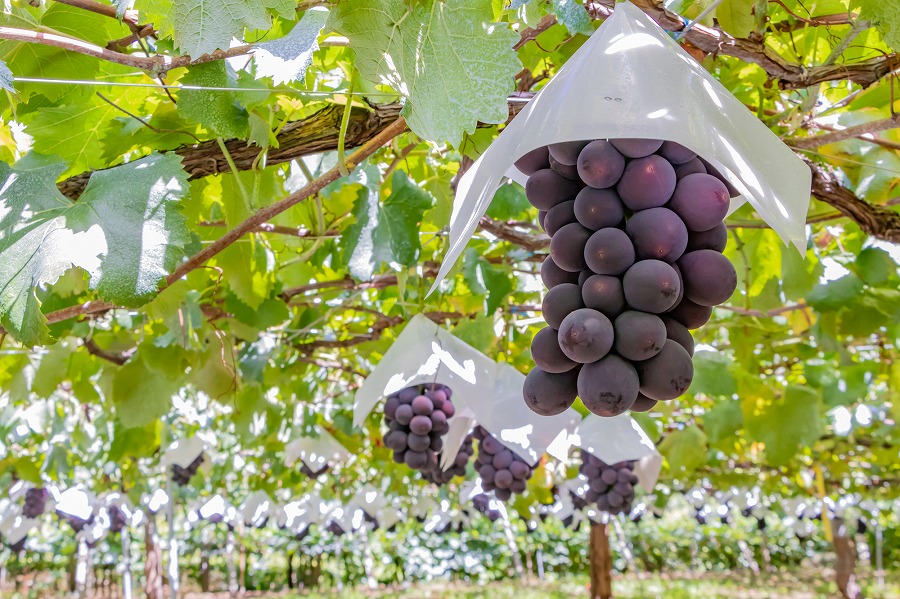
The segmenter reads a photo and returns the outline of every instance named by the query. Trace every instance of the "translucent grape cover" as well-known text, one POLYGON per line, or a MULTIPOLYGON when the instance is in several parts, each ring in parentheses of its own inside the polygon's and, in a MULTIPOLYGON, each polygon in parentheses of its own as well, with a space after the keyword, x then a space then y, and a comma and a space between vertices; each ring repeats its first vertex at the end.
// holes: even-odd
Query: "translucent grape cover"
POLYGON ((742 194, 732 199, 731 211, 747 200, 786 243, 792 243, 805 254, 806 241, 805 220, 810 199, 811 171, 788 147, 645 13, 629 2, 618 4, 612 15, 560 69, 550 82, 540 90, 460 179, 451 216, 449 248, 431 291, 439 285, 462 253, 500 184, 508 177, 524 185, 526 177, 512 164, 528 151, 553 143, 589 139, 624 138, 651 138, 679 142, 709 162, 742 194))
POLYGON ((611 418, 589 415, 583 420, 578 429, 575 444, 610 465, 618 462, 636 460, 634 471, 642 488, 650 493, 657 482, 661 470, 662 458, 651 440, 637 422, 626 413, 611 418))

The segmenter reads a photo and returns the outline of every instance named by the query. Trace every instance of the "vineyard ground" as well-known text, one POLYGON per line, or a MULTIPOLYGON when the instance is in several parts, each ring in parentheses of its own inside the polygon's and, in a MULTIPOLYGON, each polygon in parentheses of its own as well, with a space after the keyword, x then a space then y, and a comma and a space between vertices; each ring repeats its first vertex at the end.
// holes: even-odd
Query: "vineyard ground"
MULTIPOLYGON (((838 595, 831 570, 817 568, 807 572, 782 572, 753 578, 748 574, 737 572, 675 573, 666 575, 630 574, 615 576, 613 584, 616 599, 829 599, 838 595)), ((244 596, 248 599, 318 599, 339 597, 343 599, 371 599, 375 598, 424 599, 567 599, 588 596, 587 578, 572 578, 549 582, 533 580, 523 584, 517 581, 502 581, 481 585, 458 583, 436 583, 374 589, 362 589, 322 592, 267 593, 249 592, 244 596)), ((879 587, 874 576, 867 572, 862 572, 860 581, 867 599, 886 599, 900 597, 900 571, 887 574, 883 590, 879 587)), ((185 599, 224 599, 228 593, 189 593, 185 599)))

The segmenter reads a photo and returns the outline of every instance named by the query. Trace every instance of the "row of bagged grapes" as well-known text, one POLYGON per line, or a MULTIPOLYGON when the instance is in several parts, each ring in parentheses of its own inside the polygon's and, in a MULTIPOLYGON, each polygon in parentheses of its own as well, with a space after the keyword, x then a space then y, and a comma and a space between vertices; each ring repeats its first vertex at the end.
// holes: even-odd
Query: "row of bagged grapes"
POLYGON ((520 157, 515 166, 528 177, 525 196, 539 211, 541 224, 550 237, 550 254, 541 266, 541 277, 548 289, 541 307, 547 326, 535 335, 530 349, 536 365, 526 377, 523 393, 526 404, 539 415, 555 415, 567 410, 578 396, 591 413, 608 417, 631 411, 648 411, 659 401, 673 400, 685 393, 693 380, 693 339, 689 331, 707 323, 713 307, 729 299, 738 284, 734 267, 722 253, 727 243, 726 217, 731 195, 728 185, 713 168, 688 149, 673 142, 643 139, 569 141, 539 148, 520 157))

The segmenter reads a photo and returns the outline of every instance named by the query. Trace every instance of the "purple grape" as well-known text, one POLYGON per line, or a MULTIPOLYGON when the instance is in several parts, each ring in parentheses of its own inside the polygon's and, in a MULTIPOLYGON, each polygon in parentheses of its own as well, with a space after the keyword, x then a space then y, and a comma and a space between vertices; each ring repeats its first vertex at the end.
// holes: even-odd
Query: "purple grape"
MULTIPOLYGON (((592 235, 591 231, 576 223, 571 223, 561 227, 551 239, 550 246, 550 255, 557 266, 563 270, 574 273, 579 273, 588 266, 585 261, 585 246, 592 235)), ((574 278, 577 282, 577 274, 574 278)))
POLYGON ((614 318, 627 308, 621 280, 615 276, 599 275, 590 275, 582 284, 581 289, 582 299, 585 307, 600 311, 610 319, 614 318))
POLYGON ((712 312, 712 307, 699 305, 684 297, 667 315, 689 329, 696 329, 702 327, 710 319, 712 312))
POLYGON ((562 413, 574 404, 577 394, 578 369, 574 369, 567 372, 552 374, 535 367, 529 373, 524 382, 523 393, 526 404, 533 412, 543 416, 550 416, 562 413))
POLYGON ((549 168, 549 154, 547 146, 542 146, 523 154, 520 158, 515 161, 514 166, 525 175, 528 176, 539 170, 549 168))
POLYGON ((578 222, 586 228, 593 231, 599 230, 608 227, 617 227, 624 221, 624 207, 616 192, 612 189, 597 189, 590 187, 585 187, 577 195, 574 201, 573 210, 574 215, 578 222))
POLYGON ((698 158, 694 158, 682 164, 675 166, 676 180, 679 181, 685 177, 694 174, 707 174, 707 171, 702 161, 698 158))
POLYGON ((667 160, 673 165, 680 165, 690 161, 697 157, 696 153, 682 145, 672 141, 665 141, 657 153, 667 160))
POLYGON ((628 163, 617 186, 617 190, 620 198, 627 207, 635 211, 662 206, 671 198, 676 186, 676 174, 671 164, 662 157, 654 155, 643 158, 639 158, 628 163))
POLYGON ((563 165, 572 166, 576 165, 580 154, 583 149, 589 143, 586 141, 569 141, 552 144, 549 147, 549 153, 551 157, 563 165))
POLYGON ((548 291, 542 303, 542 314, 548 325, 554 329, 559 329, 563 320, 567 315, 576 310, 584 307, 581 289, 578 285, 566 283, 555 286, 548 291))
POLYGON ((635 262, 635 249, 628 235, 619 228, 609 227, 594 232, 587 241, 584 247, 584 263, 595 273, 605 275, 620 275, 629 269, 635 262))
POLYGON ((670 264, 656 260, 644 260, 634 264, 626 273, 623 280, 623 289, 627 304, 637 310, 656 314, 663 313, 674 305, 677 300, 681 286, 678 274, 670 264))
POLYGON ((578 273, 566 271, 558 267, 551 257, 549 256, 543 261, 540 272, 543 283, 549 289, 564 283, 577 283, 578 279, 578 273))
POLYGON ((648 259, 654 259, 669 262, 674 262, 683 254, 688 242, 688 231, 683 221, 676 213, 669 209, 660 207, 644 210, 636 213, 627 222, 626 231, 634 246, 636 256, 639 260, 648 259))
POLYGON ((663 144, 662 140, 630 138, 624 138, 620 139, 612 139, 608 141, 625 157, 633 159, 641 158, 652 154, 661 148, 663 144))
POLYGON ((722 254, 713 250, 699 250, 683 255, 678 263, 684 282, 684 294, 688 299, 697 304, 705 306, 713 306, 723 303, 729 299, 736 289, 737 285, 736 271, 730 261, 722 254))
POLYGON ((543 226, 548 235, 552 237, 559 229, 568 224, 577 222, 574 211, 575 200, 569 200, 556 205, 548 211, 543 226))
POLYGON ((528 178, 525 188, 527 198, 537 209, 547 211, 563 201, 574 199, 580 189, 580 185, 577 182, 567 179, 549 168, 535 172, 528 178))
MULTIPOLYGON (((545 373, 556 374, 567 372, 575 368, 577 364, 568 358, 562 351, 559 345, 557 331, 550 327, 545 327, 536 334, 532 341, 531 348, 532 358, 539 369, 545 373)), ((536 378, 535 382, 542 393, 546 391, 536 378)), ((528 383, 526 378, 526 389, 528 383)))
POLYGON ((598 416, 610 417, 623 413, 631 407, 637 396, 640 386, 638 375, 634 367, 627 361, 615 355, 609 355, 599 361, 584 365, 580 371, 577 384, 579 396, 587 409, 598 416))
POLYGON ((728 236, 728 231, 726 226, 722 221, 713 228, 702 232, 689 232, 686 252, 704 249, 708 249, 720 252, 724 251, 727 244, 728 236))
POLYGON ((638 375, 640 379, 640 392, 649 398, 662 401, 674 399, 682 395, 688 390, 693 378, 693 364, 690 354, 679 344, 672 340, 667 340, 662 349, 657 355, 650 359, 636 364, 638 375))
POLYGON ((616 353, 629 360, 638 361, 649 359, 660 352, 667 338, 667 331, 664 322, 657 315, 636 311, 626 311, 617 317, 614 323, 615 341, 614 345, 616 353))
POLYGON ((730 203, 730 197, 727 187, 719 180, 709 174, 691 174, 678 181, 668 207, 681 218, 688 230, 700 232, 709 230, 721 223, 726 216, 730 203))
POLYGON ((586 145, 579 155, 577 163, 577 168, 580 179, 589 186, 598 189, 603 189, 613 187, 621 177, 625 168, 625 159, 612 144, 604 140, 597 140, 586 145))
POLYGON ((609 319, 598 311, 586 308, 582 308, 571 313, 563 320, 558 333, 559 345, 565 355, 576 362, 584 364, 597 361, 604 357, 612 347, 614 334, 612 325, 609 319))

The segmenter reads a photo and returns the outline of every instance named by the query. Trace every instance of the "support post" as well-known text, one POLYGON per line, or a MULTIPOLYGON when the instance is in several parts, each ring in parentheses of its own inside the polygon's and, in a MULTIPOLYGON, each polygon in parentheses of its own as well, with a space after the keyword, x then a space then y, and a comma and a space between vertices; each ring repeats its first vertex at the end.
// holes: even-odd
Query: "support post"
POLYGON ((228 589, 230 597, 237 597, 239 591, 237 571, 234 557, 236 541, 234 531, 229 529, 226 543, 225 554, 228 577, 228 589))
POLYGON ((500 503, 499 508, 502 518, 505 536, 511 553, 514 566, 516 573, 520 579, 524 580, 525 576, 525 571, 511 525, 505 504, 500 503))
POLYGON ((843 518, 835 516, 831 521, 832 541, 836 556, 836 563, 835 570, 837 586, 842 596, 846 599, 862 599, 862 591, 855 577, 856 554, 855 547, 849 534, 843 518))
POLYGON ((144 528, 145 542, 145 583, 144 590, 146 599, 163 599, 163 578, 162 555, 161 549, 157 535, 155 515, 149 514, 144 528))
POLYGON ((132 583, 131 560, 131 546, 130 533, 128 526, 124 526, 120 534, 120 539, 123 565, 122 584, 123 599, 132 599, 132 583))
POLYGON ((590 531, 589 558, 590 564, 590 587, 591 599, 612 599, 611 579, 612 563, 608 534, 608 523, 592 523, 590 531))

